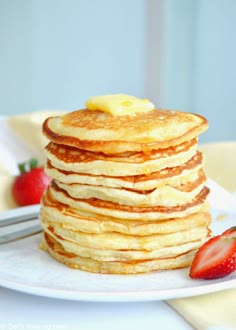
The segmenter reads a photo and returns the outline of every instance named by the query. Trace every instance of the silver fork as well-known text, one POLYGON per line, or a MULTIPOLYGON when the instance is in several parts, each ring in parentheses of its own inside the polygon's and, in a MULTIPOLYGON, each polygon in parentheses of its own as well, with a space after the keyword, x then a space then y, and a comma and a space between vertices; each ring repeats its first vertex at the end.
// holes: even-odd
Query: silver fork
POLYGON ((40 225, 38 217, 40 209, 40 205, 38 204, 36 205, 20 207, 18 208, 0 212, 0 244, 2 244, 20 239, 36 234, 42 231, 42 227, 40 225), (30 223, 30 225, 25 228, 21 229, 17 228, 17 224, 25 223, 31 221, 31 223, 33 219, 35 224, 30 223), (7 227, 11 229, 9 233, 1 233, 3 227, 7 227))

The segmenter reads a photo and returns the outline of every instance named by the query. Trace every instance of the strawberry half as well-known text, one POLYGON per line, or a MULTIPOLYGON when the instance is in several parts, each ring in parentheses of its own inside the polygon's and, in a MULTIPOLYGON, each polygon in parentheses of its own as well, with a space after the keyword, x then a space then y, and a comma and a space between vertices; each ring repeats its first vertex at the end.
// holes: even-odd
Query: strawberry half
POLYGON ((189 274, 191 278, 196 279, 213 279, 225 277, 236 270, 236 227, 232 227, 224 232, 223 234, 214 237, 210 239, 204 244, 200 247, 195 256, 192 263, 189 274))
POLYGON ((222 233, 222 236, 231 237, 235 237, 236 239, 236 226, 235 226, 233 227, 232 227, 228 229, 222 233))
POLYGON ((38 167, 37 160, 31 159, 30 161, 18 165, 20 171, 20 175, 16 177, 13 183, 12 188, 12 195, 14 199, 19 206, 23 206, 36 204, 40 203, 41 198, 44 191, 47 187, 51 179, 47 175, 44 171, 44 167, 38 167))

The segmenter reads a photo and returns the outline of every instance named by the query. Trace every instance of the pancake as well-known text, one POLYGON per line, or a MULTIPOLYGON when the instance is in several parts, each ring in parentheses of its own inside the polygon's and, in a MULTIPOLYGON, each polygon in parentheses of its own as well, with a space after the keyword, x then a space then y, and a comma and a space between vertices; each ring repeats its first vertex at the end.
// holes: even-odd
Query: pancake
POLYGON ((196 180, 199 174, 199 170, 203 168, 202 167, 203 158, 201 153, 197 151, 195 155, 188 161, 180 166, 176 167, 170 167, 157 171, 147 174, 140 175, 122 176, 113 176, 98 175, 78 173, 69 171, 61 170, 53 166, 48 159, 45 169, 46 173, 52 178, 63 183, 70 184, 76 183, 110 187, 117 188, 124 188, 136 190, 147 190, 154 189, 165 184, 173 186, 181 185, 196 180))
POLYGON ((67 192, 72 197, 76 199, 89 199, 94 198, 102 200, 109 201, 123 205, 129 205, 138 207, 155 206, 174 206, 186 204, 196 197, 204 187, 206 179, 203 171, 199 171, 199 176, 194 182, 190 182, 177 187, 166 185, 161 186, 155 189, 148 191, 138 191, 121 188, 112 188, 104 186, 95 186, 84 184, 64 184, 59 181, 55 181, 58 187, 67 192))
POLYGON ((198 136, 208 128, 207 120, 199 115, 170 110, 154 109, 153 104, 146 99, 142 100, 121 94, 92 97, 86 104, 87 109, 78 110, 58 117, 50 117, 43 123, 43 133, 50 141, 46 148, 47 163, 45 171, 52 179, 41 201, 40 219, 43 230, 41 245, 54 259, 70 267, 97 273, 132 274, 186 267, 190 265, 196 251, 211 235, 211 219, 207 197, 210 190, 205 186, 206 178, 203 168, 203 156, 198 150, 198 136))
POLYGON ((153 150, 148 153, 140 152, 131 152, 120 154, 106 155, 103 153, 95 153, 72 147, 65 146, 53 143, 49 143, 46 148, 46 153, 47 157, 51 162, 53 166, 59 169, 69 171, 81 173, 86 173, 98 175, 115 176, 121 176, 147 174, 161 170, 164 168, 180 166, 189 160, 195 155, 197 148, 197 138, 189 141, 185 142, 180 145, 160 150, 153 150))
POLYGON ((52 229, 47 229, 46 227, 45 232, 62 246, 64 250, 70 253, 83 257, 101 261, 125 261, 144 260, 158 258, 164 258, 175 257, 186 252, 198 249, 202 244, 206 241, 207 237, 201 239, 177 245, 171 246, 167 246, 152 250, 119 249, 113 250, 106 249, 102 248, 97 248, 85 246, 74 242, 70 240, 67 240, 54 233, 52 229))
POLYGON ((107 154, 124 152, 129 151, 148 151, 172 147, 193 139, 207 129, 208 125, 207 120, 199 115, 177 111, 157 109, 142 113, 135 113, 131 115, 117 116, 113 116, 102 111, 96 110, 81 109, 61 116, 47 118, 43 125, 43 134, 50 140, 58 144, 72 146, 81 149, 96 152, 102 152, 107 154))
POLYGON ((72 208, 53 199, 48 191, 44 196, 42 202, 41 221, 47 224, 49 222, 56 223, 66 229, 91 233, 97 233, 118 232, 131 235, 142 236, 153 234, 163 234, 187 230, 193 227, 202 226, 208 227, 211 222, 211 217, 209 213, 209 207, 205 204, 198 212, 182 218, 172 218, 164 220, 149 221, 131 220, 119 219, 92 213, 72 208))
POLYGON ((190 202, 186 204, 180 206, 166 207, 162 206, 146 207, 135 207, 127 205, 122 205, 115 203, 107 201, 103 201, 98 199, 93 198, 89 199, 76 199, 71 197, 63 190, 58 187, 53 181, 49 187, 50 193, 53 197, 55 199, 64 204, 71 206, 72 208, 79 209, 90 212, 107 216, 111 216, 116 218, 130 220, 141 220, 145 221, 150 220, 161 220, 169 218, 180 217, 184 217, 192 213, 195 213, 199 211, 205 203, 209 190, 207 187, 204 187, 200 193, 190 202))
POLYGON ((162 258, 142 260, 128 261, 100 261, 89 258, 81 257, 74 254, 66 251, 61 244, 60 244, 50 236, 44 233, 41 244, 41 248, 46 250, 54 259, 72 268, 79 269, 87 271, 96 273, 117 274, 135 274, 161 270, 174 269, 186 267, 190 265, 196 250, 193 250, 186 253, 181 254, 176 257, 162 258))
POLYGON ((113 232, 98 234, 81 232, 72 230, 68 230, 59 225, 50 222, 46 223, 42 222, 43 230, 50 230, 57 235, 63 239, 77 243, 84 246, 89 247, 96 249, 127 250, 146 250, 148 251, 158 249, 167 246, 174 246, 185 243, 190 242, 209 237, 209 229, 205 226, 200 226, 191 228, 187 230, 165 234, 153 234, 144 236, 140 236, 130 235, 119 233, 113 232))

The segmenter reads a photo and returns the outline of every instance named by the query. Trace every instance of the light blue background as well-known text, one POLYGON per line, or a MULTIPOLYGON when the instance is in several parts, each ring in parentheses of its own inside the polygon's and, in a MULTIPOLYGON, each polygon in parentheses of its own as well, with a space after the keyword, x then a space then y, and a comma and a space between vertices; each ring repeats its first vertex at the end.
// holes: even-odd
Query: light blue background
POLYGON ((1 74, 0 89, 0 108, 1 114, 12 114, 44 109, 64 109, 71 110, 83 107, 87 98, 94 95, 108 93, 126 93, 143 96, 144 90, 145 50, 143 46, 145 42, 145 7, 144 0, 23 0, 0 0, 0 22, 1 26, 0 35, 1 46, 0 69, 1 74))
POLYGON ((208 131, 201 137, 201 141, 224 140, 236 140, 236 94, 235 90, 236 74, 236 0, 230 0, 20 0, 0 0, 0 114, 14 114, 45 109, 58 109, 73 110, 83 107, 87 98, 94 95, 110 93, 125 93, 150 98, 157 106, 199 113, 208 118, 210 127, 208 131))
POLYGON ((206 117, 209 122, 209 130, 201 137, 202 141, 225 140, 236 140, 236 23, 236 0, 164 0, 165 9, 164 11, 165 17, 163 25, 163 45, 164 53, 163 57, 162 86, 161 98, 160 103, 168 108, 177 108, 185 111, 189 111, 199 113, 206 117))

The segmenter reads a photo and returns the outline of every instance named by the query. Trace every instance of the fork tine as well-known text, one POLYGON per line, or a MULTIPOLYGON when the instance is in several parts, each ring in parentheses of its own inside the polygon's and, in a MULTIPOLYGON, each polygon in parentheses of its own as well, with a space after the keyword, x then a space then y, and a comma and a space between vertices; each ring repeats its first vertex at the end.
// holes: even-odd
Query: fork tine
POLYGON ((9 242, 24 238, 28 237, 41 232, 42 231, 42 227, 38 224, 39 225, 32 226, 25 229, 20 230, 16 231, 0 236, 0 244, 8 243, 9 242))
MULTIPOLYGON (((26 206, 13 209, 6 211, 0 212, 0 228, 4 227, 25 222, 36 219, 38 219, 38 217, 40 209, 40 204, 35 205, 27 206, 26 206)), ((39 223, 35 225, 31 225, 26 228, 17 230, 18 229, 13 230, 10 232, 0 235, 0 244, 2 244, 23 238, 36 234, 42 231, 42 228, 39 223)))
POLYGON ((38 217, 40 209, 40 204, 35 204, 37 205, 26 206, 20 207, 18 208, 0 212, 0 227, 3 227, 27 221, 35 219, 38 217))

